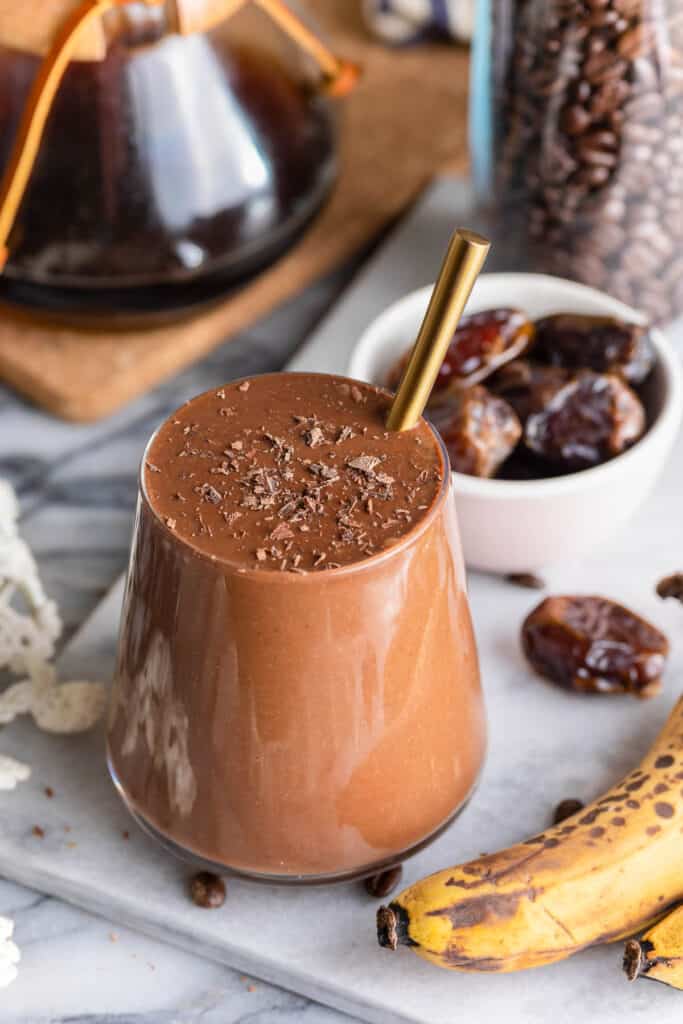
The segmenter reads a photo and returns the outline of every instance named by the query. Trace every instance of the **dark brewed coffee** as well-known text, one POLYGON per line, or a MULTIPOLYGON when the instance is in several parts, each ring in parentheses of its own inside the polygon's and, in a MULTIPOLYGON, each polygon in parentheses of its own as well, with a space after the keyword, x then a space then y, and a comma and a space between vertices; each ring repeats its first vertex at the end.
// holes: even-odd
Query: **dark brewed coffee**
MULTIPOLYGON (((32 177, 9 241, 10 258, 0 282, 1 297, 47 309, 96 313, 160 313, 210 300, 272 261, 298 236, 326 197, 335 176, 334 127, 328 103, 270 50, 233 39, 228 26, 207 35, 163 37, 163 27, 148 25, 117 34, 103 62, 75 62, 69 67, 56 98, 32 177)), ((0 54, 0 163, 6 164, 27 95, 40 60, 34 56, 4 49, 0 54)))

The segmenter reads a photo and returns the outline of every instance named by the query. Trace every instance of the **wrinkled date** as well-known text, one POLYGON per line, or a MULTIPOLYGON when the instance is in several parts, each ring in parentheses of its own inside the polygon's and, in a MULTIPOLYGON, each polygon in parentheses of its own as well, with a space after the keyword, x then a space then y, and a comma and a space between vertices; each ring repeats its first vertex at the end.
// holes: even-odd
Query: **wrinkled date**
MULTIPOLYGON (((429 405, 433 406, 446 398, 453 390, 479 383, 504 364, 518 357, 526 351, 534 337, 534 325, 523 312, 508 307, 481 312, 463 317, 453 337, 435 383, 429 405)), ((395 390, 400 382, 409 354, 406 354, 389 374, 388 386, 395 390)))
POLYGON ((591 596, 558 596, 547 598, 530 613, 522 627, 522 644, 525 655, 534 669, 542 676, 564 687, 583 692, 606 693, 631 693, 640 697, 649 697, 658 692, 669 649, 668 640, 659 630, 626 608, 606 598, 591 596))
POLYGON ((479 384, 454 396, 447 406, 443 406, 431 414, 447 448, 452 469, 457 472, 480 477, 492 477, 515 448, 522 434, 522 427, 512 407, 502 399, 493 395, 479 384))
POLYGON ((615 374, 632 384, 642 383, 650 373, 654 362, 654 352, 647 328, 610 317, 589 316, 574 314, 559 314, 542 318, 536 324, 535 356, 542 362, 571 369, 591 369, 597 372, 615 374))
MULTIPOLYGON (((564 313, 544 317, 535 323, 515 307, 485 310, 463 318, 454 335, 427 404, 428 414, 445 440, 454 470, 470 475, 516 480, 534 480, 566 474, 601 464, 621 454, 641 437, 647 427, 644 403, 631 385, 637 388, 652 371, 655 355, 648 329, 613 318, 564 313)), ((408 354, 391 370, 389 386, 398 387, 408 359, 408 354)))
POLYGON ((638 440, 644 432, 646 421, 644 409, 637 395, 617 376, 585 372, 559 390, 541 411, 530 415, 525 426, 525 443, 529 449, 550 462, 562 464, 566 469, 581 469, 600 464, 621 453, 638 440))
POLYGON ((542 411, 558 391, 573 378, 572 371, 561 367, 543 365, 526 359, 518 359, 502 367, 487 383, 487 387, 495 394, 505 399, 514 409, 522 423, 525 424, 529 416, 533 413, 542 411))

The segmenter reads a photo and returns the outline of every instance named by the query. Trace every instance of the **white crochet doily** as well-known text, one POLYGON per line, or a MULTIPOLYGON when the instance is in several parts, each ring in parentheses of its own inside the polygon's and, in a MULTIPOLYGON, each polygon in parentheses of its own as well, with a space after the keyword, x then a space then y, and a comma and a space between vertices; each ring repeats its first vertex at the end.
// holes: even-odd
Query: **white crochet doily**
POLYGON ((14 926, 12 921, 0 916, 0 988, 10 984, 17 976, 17 967, 20 957, 20 952, 11 938, 13 933, 14 926))
MULTIPOLYGON (((0 727, 8 725, 18 715, 31 714, 37 726, 44 731, 62 734, 80 732, 91 728, 102 715, 105 705, 105 690, 101 683, 74 681, 58 684, 56 670, 51 663, 62 626, 57 606, 45 594, 32 553, 18 533, 18 503, 10 484, 0 479, 0 673, 19 678, 9 683, 0 694, 0 727)), ((16 978, 19 951, 11 939, 14 923, 0 916, 0 988, 16 978)), ((30 776, 30 767, 0 752, 0 791, 13 789, 30 776)))

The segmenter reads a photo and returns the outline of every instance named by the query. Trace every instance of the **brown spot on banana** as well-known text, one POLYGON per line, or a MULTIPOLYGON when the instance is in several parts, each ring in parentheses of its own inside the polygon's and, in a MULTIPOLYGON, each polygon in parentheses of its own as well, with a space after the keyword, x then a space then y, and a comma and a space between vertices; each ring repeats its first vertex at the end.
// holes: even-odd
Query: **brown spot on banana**
MULTIPOLYGON (((564 825, 553 827, 526 842, 430 876, 405 890, 392 901, 378 927, 379 942, 392 948, 408 944, 423 957, 439 965, 463 970, 508 971, 554 962, 593 944, 623 939, 661 917, 666 908, 683 900, 683 876, 680 871, 680 831, 683 826, 683 800, 658 798, 649 792, 647 801, 626 796, 632 785, 645 786, 667 749, 683 750, 683 698, 674 708, 666 727, 638 770, 564 825)), ((658 769, 658 780, 671 784, 673 766, 668 761, 658 769)))
POLYGON ((517 911, 522 899, 535 900, 538 894, 535 890, 528 889, 503 895, 490 894, 472 897, 444 907, 426 911, 431 916, 443 916, 448 918, 454 928, 467 928, 487 922, 491 923, 513 917, 517 911))

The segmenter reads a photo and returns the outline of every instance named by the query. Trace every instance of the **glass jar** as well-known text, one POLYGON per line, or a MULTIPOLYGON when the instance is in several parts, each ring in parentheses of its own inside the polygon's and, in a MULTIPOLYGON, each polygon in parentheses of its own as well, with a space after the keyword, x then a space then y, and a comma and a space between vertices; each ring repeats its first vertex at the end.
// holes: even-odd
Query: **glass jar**
MULTIPOLYGON (((8 257, 0 283, 1 298, 52 311, 106 316, 169 313, 212 299, 264 267, 292 245, 327 198, 336 174, 334 118, 317 70, 257 3, 244 3, 238 13, 214 25, 215 17, 198 18, 183 35, 183 0, 153 4, 142 2, 117 3, 98 23, 102 45, 85 45, 67 67, 52 104, 26 190, 7 241, 8 257)), ((34 82, 41 71, 42 47, 3 32, 0 50, 0 164, 7 169, 34 82)), ((212 2, 184 3, 194 15, 212 2)))
POLYGON ((475 44, 472 118, 473 160, 479 193, 493 204, 495 234, 508 262, 582 281, 646 311, 655 321, 668 321, 683 310, 683 10, 676 0, 480 0, 475 44))

